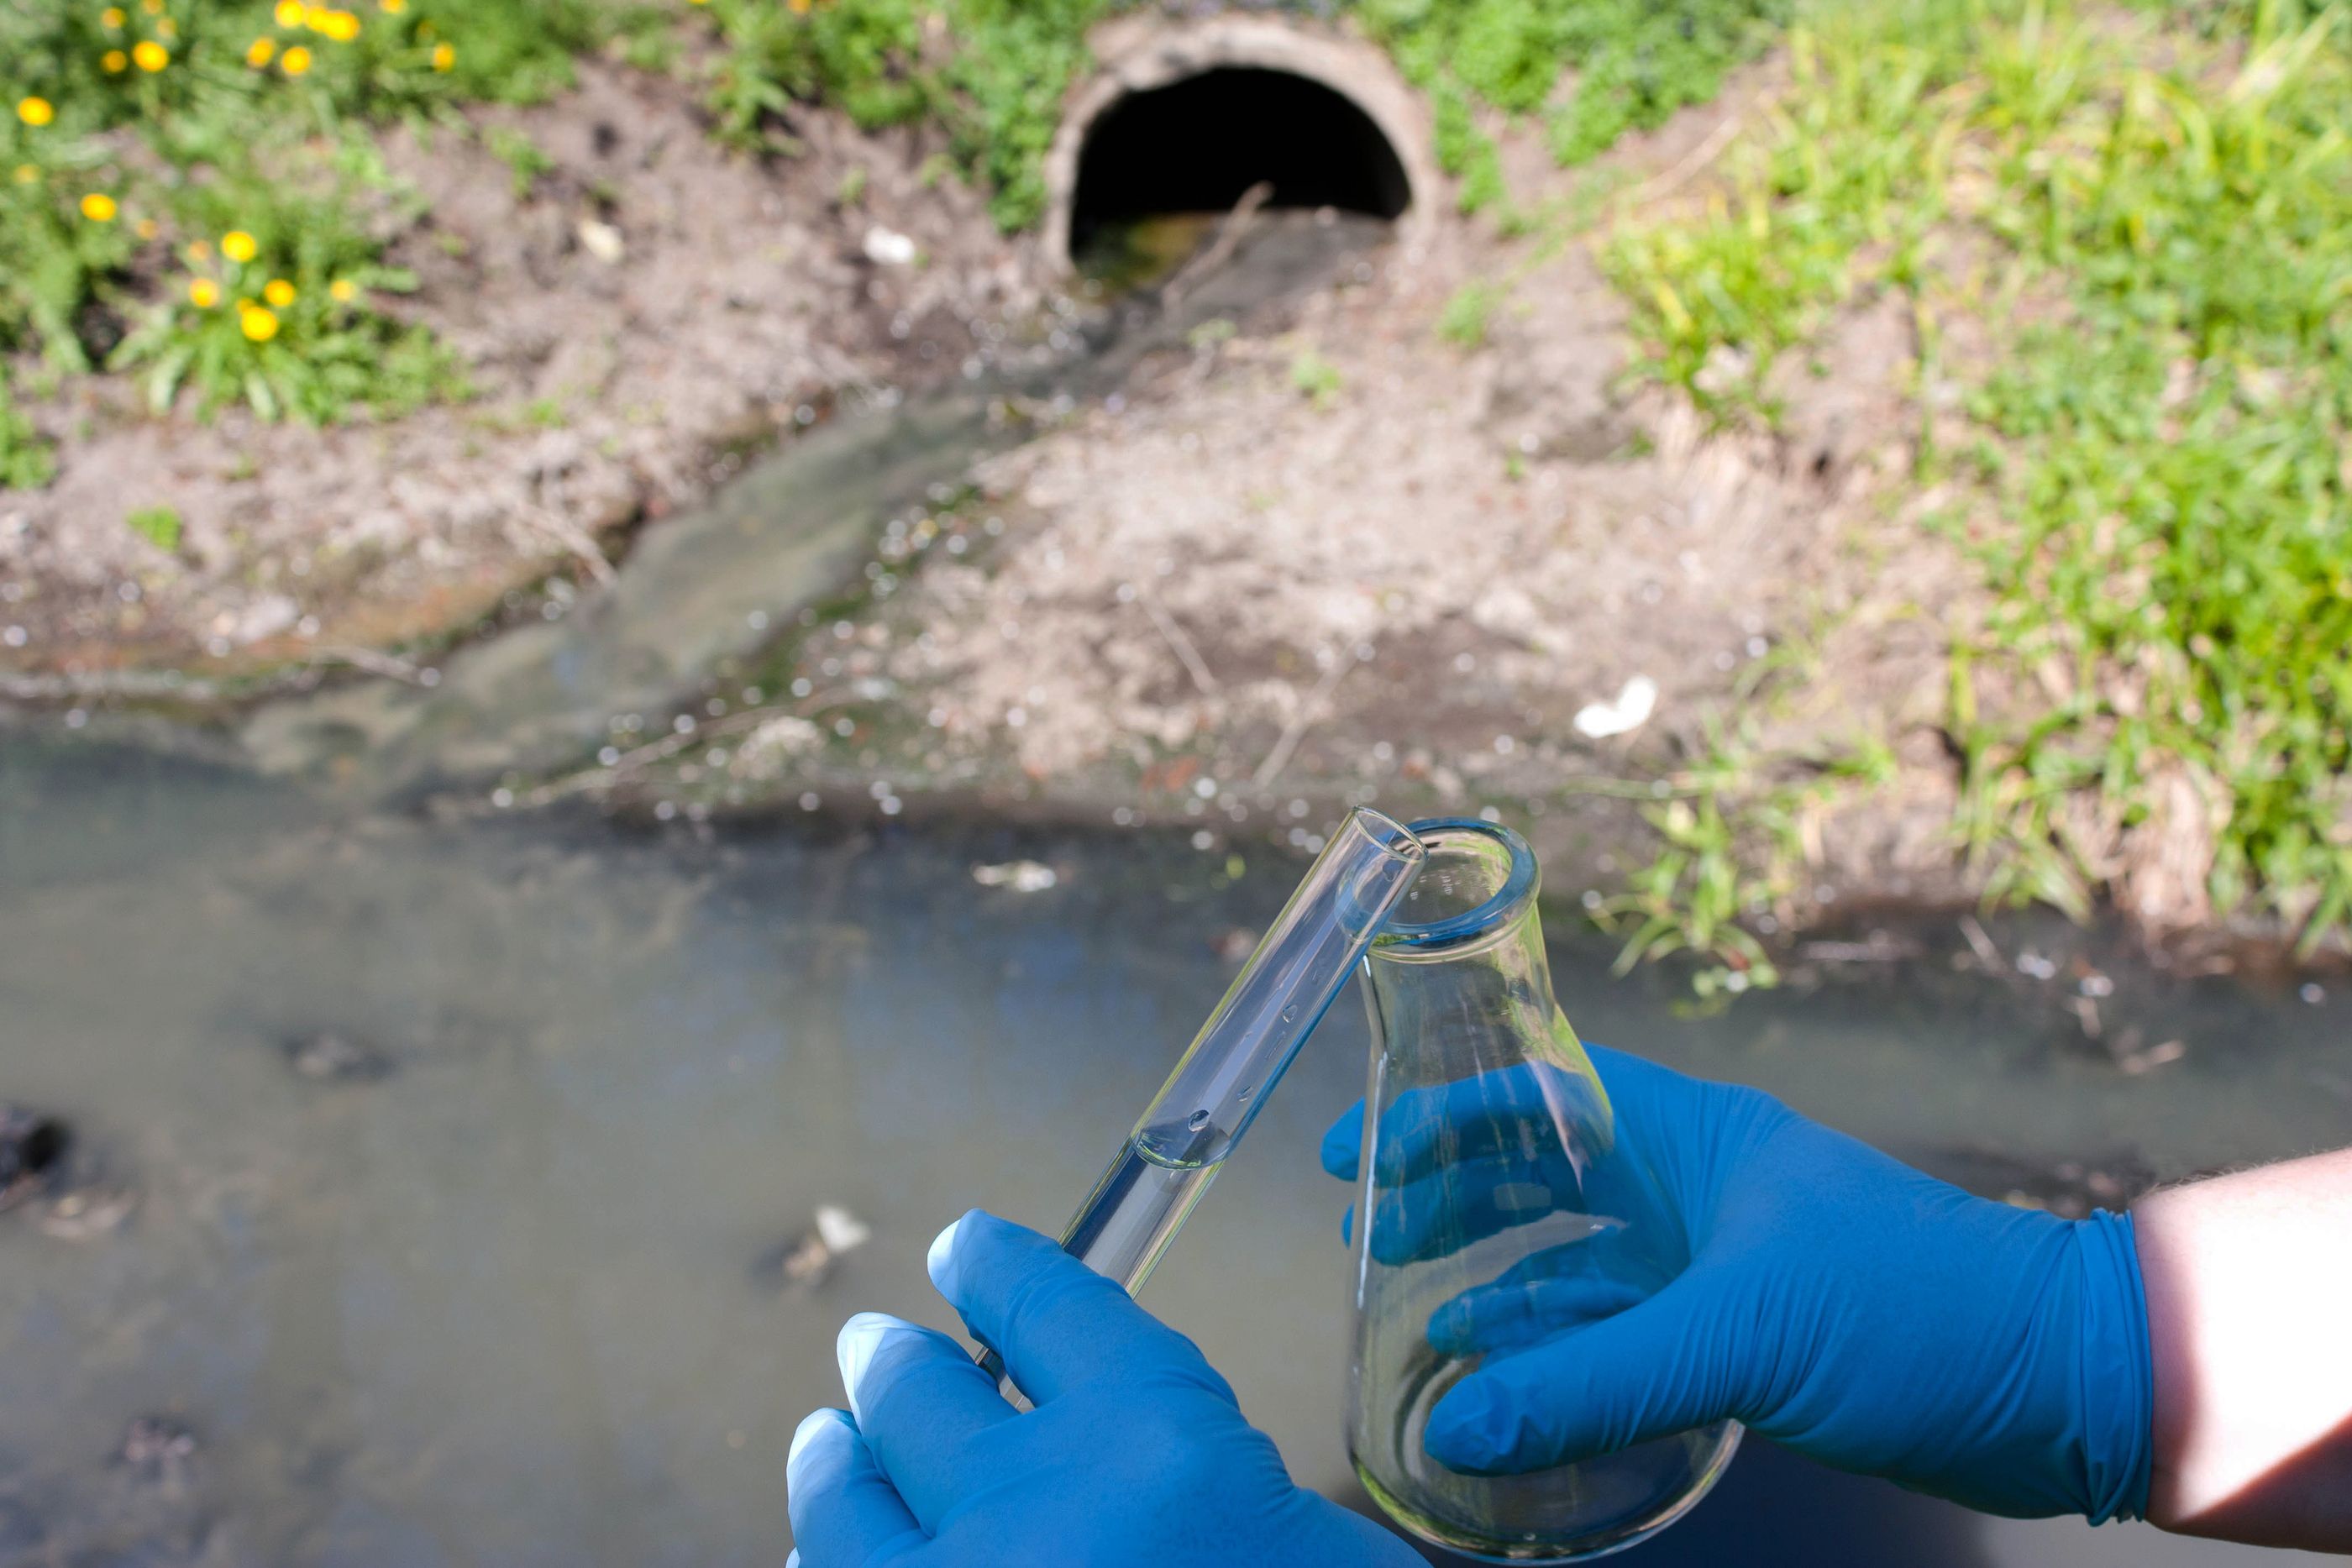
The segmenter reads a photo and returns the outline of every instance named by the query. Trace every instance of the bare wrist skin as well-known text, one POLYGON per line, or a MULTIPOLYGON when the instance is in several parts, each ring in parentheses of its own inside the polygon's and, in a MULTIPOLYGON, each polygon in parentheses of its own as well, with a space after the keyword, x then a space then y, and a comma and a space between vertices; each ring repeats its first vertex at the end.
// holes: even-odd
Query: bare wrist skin
POLYGON ((2266 1545, 2352 1552, 2352 1149, 2153 1193, 2135 1207, 2133 1217, 2147 1306, 2155 1385, 2154 1454, 2148 1518, 2167 1530, 2266 1545))

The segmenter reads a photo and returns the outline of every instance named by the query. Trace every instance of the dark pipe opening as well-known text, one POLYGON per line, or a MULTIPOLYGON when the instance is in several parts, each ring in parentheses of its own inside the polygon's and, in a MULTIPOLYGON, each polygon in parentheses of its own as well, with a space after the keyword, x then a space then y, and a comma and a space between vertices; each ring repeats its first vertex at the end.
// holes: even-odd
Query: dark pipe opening
POLYGON ((1285 71, 1223 67, 1120 99, 1095 120, 1081 152, 1072 206, 1071 244, 1076 254, 1106 227, 1158 214, 1227 211, 1258 181, 1273 183, 1272 205, 1340 208, 1394 219, 1410 204, 1410 183, 1395 151, 1372 120, 1347 97, 1319 83, 1285 71))

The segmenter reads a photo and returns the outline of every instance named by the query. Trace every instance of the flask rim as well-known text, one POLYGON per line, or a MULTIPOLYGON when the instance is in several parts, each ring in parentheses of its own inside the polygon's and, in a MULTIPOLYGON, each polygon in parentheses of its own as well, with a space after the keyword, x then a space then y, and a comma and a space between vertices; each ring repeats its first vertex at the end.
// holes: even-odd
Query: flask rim
POLYGON ((1502 847, 1510 858, 1502 885, 1483 903, 1471 909, 1427 922, 1389 921, 1376 938, 1376 946, 1427 949, 1448 946, 1486 934, 1515 918, 1536 891, 1538 862, 1524 837, 1510 828, 1478 818, 1433 818, 1415 821, 1405 831, 1433 853, 1438 838, 1447 834, 1467 834, 1484 838, 1502 847))

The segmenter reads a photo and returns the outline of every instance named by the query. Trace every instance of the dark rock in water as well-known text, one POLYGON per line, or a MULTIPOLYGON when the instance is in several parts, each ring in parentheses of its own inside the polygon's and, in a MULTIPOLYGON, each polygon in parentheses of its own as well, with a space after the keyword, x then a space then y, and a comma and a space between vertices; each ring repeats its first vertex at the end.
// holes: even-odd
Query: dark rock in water
POLYGON ((61 1121, 0 1103, 0 1212, 15 1207, 45 1188, 61 1163, 72 1140, 69 1129, 61 1121))
POLYGON ((379 1081, 394 1071, 394 1060, 379 1048, 352 1036, 331 1030, 296 1036, 285 1041, 282 1050, 297 1074, 317 1082, 355 1082, 379 1081))
POLYGON ((175 1494, 185 1490, 192 1478, 194 1464, 199 1447, 198 1439, 187 1427, 166 1416, 150 1416, 136 1417, 127 1428, 112 1462, 131 1473, 134 1479, 175 1494))

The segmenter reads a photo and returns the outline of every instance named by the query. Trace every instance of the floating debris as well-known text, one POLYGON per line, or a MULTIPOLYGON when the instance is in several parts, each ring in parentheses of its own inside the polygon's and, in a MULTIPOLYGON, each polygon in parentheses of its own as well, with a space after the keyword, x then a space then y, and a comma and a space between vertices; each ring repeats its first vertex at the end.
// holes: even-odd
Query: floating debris
POLYGON ((1034 861, 1019 860, 997 864, 974 865, 971 874, 975 883, 985 887, 1006 887, 1016 893, 1031 894, 1052 889, 1060 881, 1055 868, 1034 861))
POLYGON ((1655 682, 1646 675, 1637 674, 1628 679, 1613 701, 1591 703, 1580 709, 1573 718, 1574 728, 1590 738, 1605 738, 1631 732, 1645 723, 1654 713, 1659 690, 1655 682))
POLYGON ((195 1435, 186 1427, 166 1416, 136 1417, 129 1426, 114 1457, 114 1465, 131 1470, 136 1479, 173 1494, 185 1490, 192 1477, 193 1464, 200 1446, 195 1435))
POLYGON ((352 1082, 376 1081, 390 1076, 394 1065, 391 1056, 370 1043, 336 1031, 327 1030, 295 1037, 285 1041, 282 1049, 290 1066, 299 1076, 318 1082, 352 1082))
POLYGON ((2188 1053, 2185 1041, 2174 1038, 2141 1051, 2120 1051, 2116 1053, 2118 1068, 2126 1074, 2136 1076, 2182 1059, 2188 1053))
POLYGON ((60 1120, 0 1103, 0 1213, 11 1209, 46 1188, 71 1143, 70 1130, 60 1120))
POLYGON ((1822 963, 1845 964, 1899 962, 1917 957, 1923 949, 1918 942, 1879 929, 1872 931, 1866 940, 1813 940, 1800 945, 1799 956, 1803 959, 1822 963))
POLYGON ((2046 981, 2055 977, 2059 969, 2054 961, 2032 950, 2021 950, 2014 961, 2015 971, 2034 979, 2046 981))
POLYGON ((774 1285, 810 1289, 821 1282, 843 1257, 872 1239, 872 1228, 845 1207, 835 1205, 819 1205, 813 1213, 813 1228, 762 1258, 754 1269, 755 1276, 774 1285))
POLYGON ((38 1218, 37 1225, 44 1233, 58 1239, 79 1242, 100 1239, 121 1230, 138 1204, 137 1194, 130 1189, 92 1187, 69 1192, 57 1197, 38 1218))

